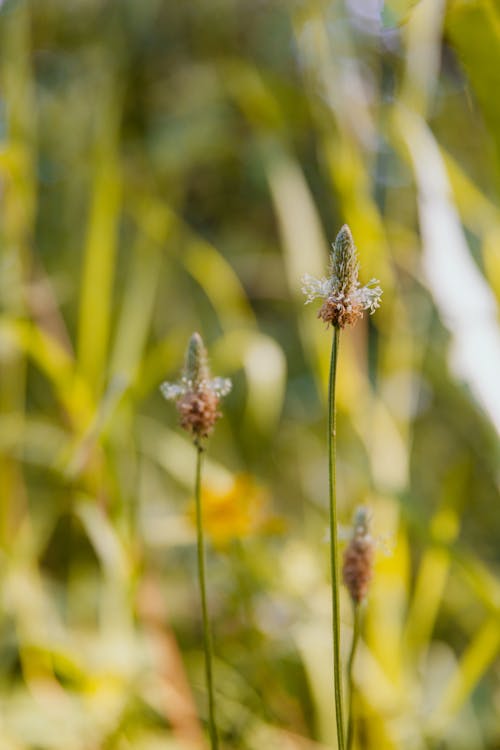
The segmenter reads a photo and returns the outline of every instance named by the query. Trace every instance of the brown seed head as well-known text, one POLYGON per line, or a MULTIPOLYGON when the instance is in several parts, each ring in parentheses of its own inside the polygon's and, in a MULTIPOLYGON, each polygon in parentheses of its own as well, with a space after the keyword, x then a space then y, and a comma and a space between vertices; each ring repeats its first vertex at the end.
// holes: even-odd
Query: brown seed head
POLYGON ((228 378, 211 377, 206 350, 202 338, 198 333, 194 333, 191 337, 187 348, 182 376, 177 382, 165 382, 161 384, 160 389, 164 397, 175 402, 180 418, 180 426, 194 437, 194 442, 199 445, 200 438, 208 437, 221 413, 217 410, 221 398, 229 393, 231 389, 231 382, 228 378))
POLYGON ((344 582, 354 603, 359 604, 367 595, 373 571, 374 551, 374 541, 368 530, 368 519, 366 509, 360 508, 356 513, 353 536, 344 552, 342 573, 344 582))

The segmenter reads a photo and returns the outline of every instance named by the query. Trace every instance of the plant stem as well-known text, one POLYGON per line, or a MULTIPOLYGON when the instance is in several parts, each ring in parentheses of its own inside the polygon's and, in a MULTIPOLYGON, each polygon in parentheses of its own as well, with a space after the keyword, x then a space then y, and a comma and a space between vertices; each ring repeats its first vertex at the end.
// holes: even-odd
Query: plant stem
POLYGON ((218 738, 215 720, 215 707, 212 670, 212 638, 207 603, 205 572, 205 554, 201 499, 201 469, 203 448, 197 443, 196 479, 195 484, 196 516, 197 530, 197 547, 198 571, 201 601, 205 659, 206 680, 208 696, 209 724, 209 731, 212 750, 218 750, 218 738))
POLYGON ((329 499, 331 581, 332 589, 332 620, 334 687, 338 750, 345 750, 344 735, 341 665, 340 660, 340 625, 339 580, 336 491, 336 419, 335 396, 336 377, 340 330, 335 327, 332 345, 329 381, 328 408, 328 446, 329 468, 329 499))
POLYGON ((351 750, 354 733, 353 706, 353 701, 354 685, 352 675, 354 660, 360 632, 360 607, 358 603, 353 602, 353 609, 354 615, 352 640, 347 669, 348 699, 348 714, 347 737, 347 750, 351 750))

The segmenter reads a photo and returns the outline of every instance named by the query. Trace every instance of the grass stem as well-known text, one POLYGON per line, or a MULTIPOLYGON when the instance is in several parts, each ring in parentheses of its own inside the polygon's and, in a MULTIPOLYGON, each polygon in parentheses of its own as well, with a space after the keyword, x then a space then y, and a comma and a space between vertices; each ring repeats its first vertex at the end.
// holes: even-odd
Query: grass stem
POLYGON ((203 449, 198 443, 197 450, 195 491, 197 536, 197 546, 198 570, 201 600, 204 645, 206 678, 208 698, 209 730, 211 745, 211 750, 218 750, 218 738, 215 717, 215 706, 212 668, 213 654, 211 629, 208 614, 206 587, 205 560, 205 554, 201 494, 201 472, 203 449))
POLYGON ((340 605, 339 598, 340 582, 338 556, 337 514, 336 481, 336 406, 335 395, 337 366, 340 330, 334 327, 334 334, 332 344, 329 383, 328 406, 328 446, 329 468, 329 510, 330 532, 330 549, 332 600, 332 623, 335 708, 337 733, 338 750, 345 750, 344 734, 341 664, 340 659, 340 605))
POLYGON ((357 647, 360 633, 360 607, 359 603, 353 603, 353 610, 354 614, 353 625, 353 630, 350 653, 347 668, 348 703, 347 745, 347 750, 351 750, 354 736, 353 696, 354 692, 353 673, 353 666, 357 647))

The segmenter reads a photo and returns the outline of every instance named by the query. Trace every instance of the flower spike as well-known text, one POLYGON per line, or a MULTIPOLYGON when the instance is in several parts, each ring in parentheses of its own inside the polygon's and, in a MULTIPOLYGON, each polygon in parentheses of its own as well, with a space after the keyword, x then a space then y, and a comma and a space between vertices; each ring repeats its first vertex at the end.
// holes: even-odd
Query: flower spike
POLYGON ((356 511, 353 526, 353 535, 344 552, 343 567, 343 579, 354 604, 358 604, 366 598, 373 571, 373 567, 375 543, 370 531, 370 515, 366 507, 360 506, 356 511))
POLYGON ((159 387, 165 399, 175 401, 177 410, 179 414, 181 427, 191 434, 197 442, 201 438, 207 437, 212 431, 217 420, 222 415, 218 410, 220 398, 228 394, 232 386, 230 379, 217 377, 211 378, 207 354, 202 338, 198 333, 194 333, 190 339, 186 353, 184 369, 180 381, 173 383, 165 382, 159 387))
POLYGON ((307 274, 302 278, 302 290, 306 297, 306 305, 317 298, 325 299, 317 317, 337 328, 343 328, 347 325, 353 325, 363 314, 364 310, 369 310, 372 314, 380 305, 380 299, 382 292, 377 280, 373 279, 363 287, 358 280, 359 264, 357 258, 357 251, 349 227, 345 224, 339 232, 333 245, 330 260, 329 274, 328 278, 317 279, 307 274))

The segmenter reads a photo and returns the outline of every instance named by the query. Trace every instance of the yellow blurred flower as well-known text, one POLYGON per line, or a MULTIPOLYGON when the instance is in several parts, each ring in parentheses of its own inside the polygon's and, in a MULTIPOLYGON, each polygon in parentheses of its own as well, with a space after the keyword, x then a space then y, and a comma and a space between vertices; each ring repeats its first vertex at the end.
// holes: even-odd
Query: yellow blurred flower
MULTIPOLYGON (((220 548, 228 545, 232 540, 258 533, 273 533, 281 530, 281 520, 269 514, 269 494, 267 490, 256 483, 251 475, 243 473, 232 476, 232 482, 223 487, 205 484, 202 489, 202 513, 204 530, 211 538, 214 545, 220 548)), ((188 509, 188 520, 194 525, 196 524, 196 514, 195 505, 192 501, 188 509)))

